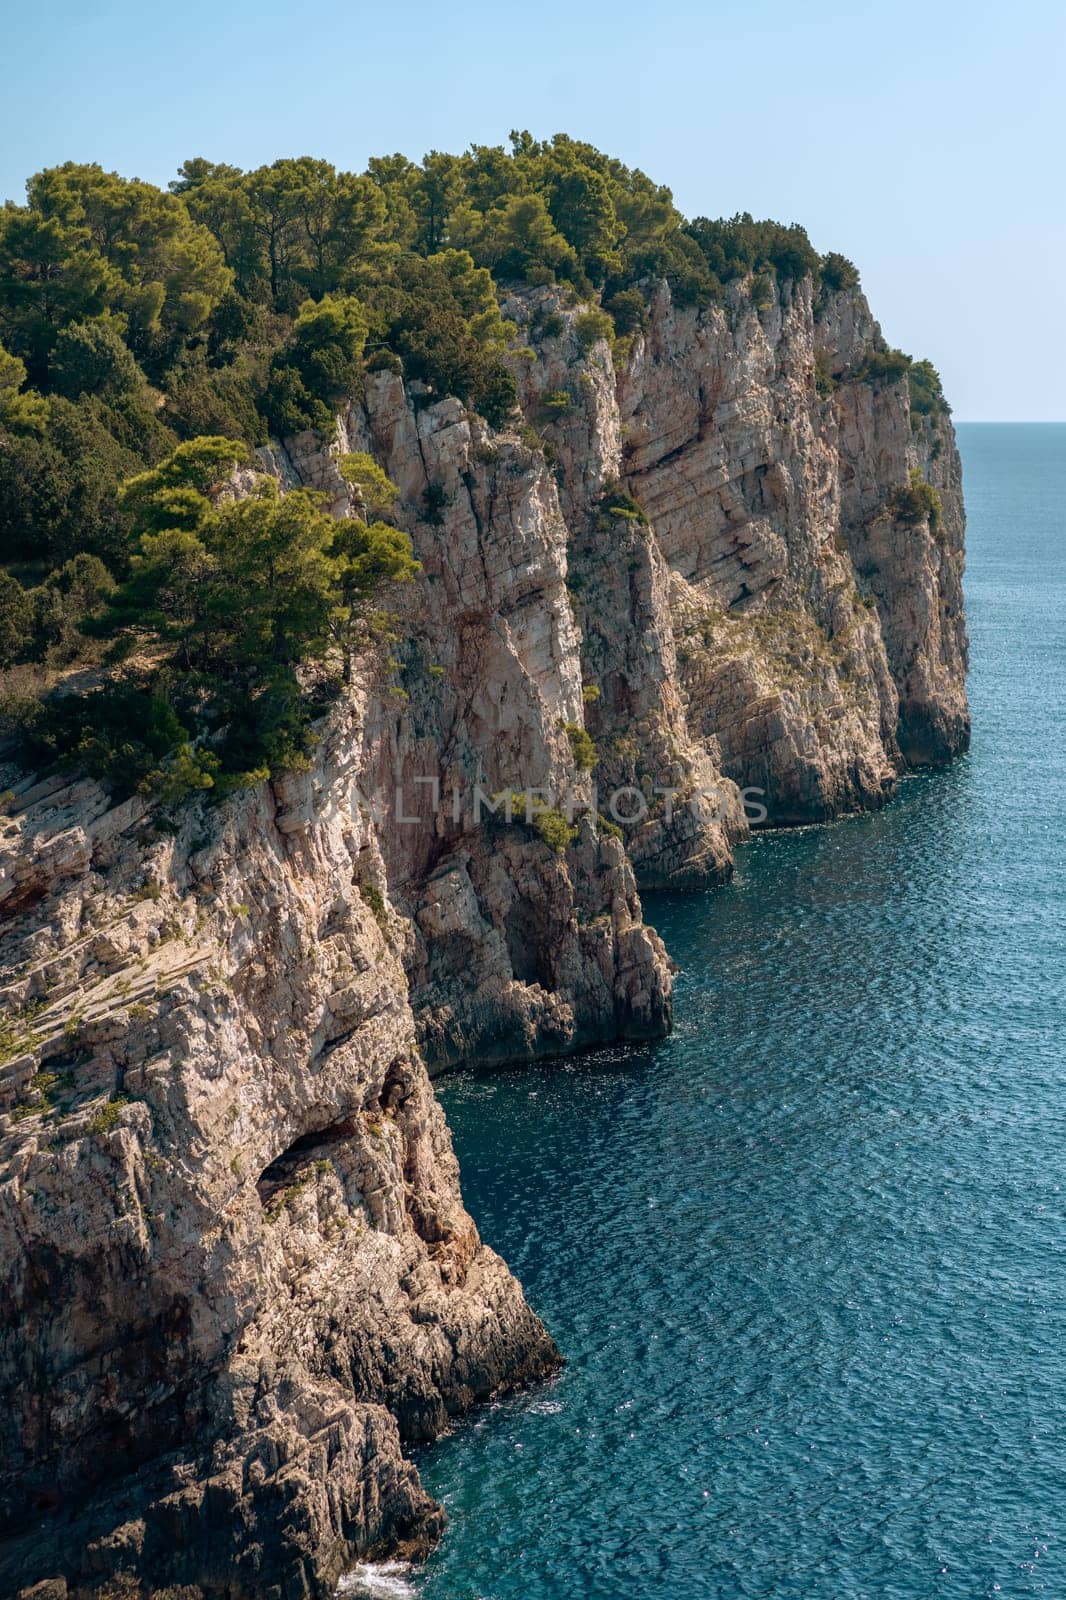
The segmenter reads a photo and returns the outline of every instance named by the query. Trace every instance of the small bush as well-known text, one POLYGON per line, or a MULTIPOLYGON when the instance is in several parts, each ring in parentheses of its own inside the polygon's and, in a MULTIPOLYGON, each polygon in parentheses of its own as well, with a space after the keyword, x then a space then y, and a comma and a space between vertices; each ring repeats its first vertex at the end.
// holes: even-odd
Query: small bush
POLYGON ((644 526, 648 526, 648 518, 643 509, 621 482, 614 480, 606 485, 599 505, 598 514, 601 525, 620 519, 644 526))
POLYGON ((898 381, 908 373, 912 363, 911 358, 897 348, 884 351, 874 351, 867 354, 860 366, 857 375, 860 380, 875 385, 890 384, 898 381))
POLYGON ((598 758, 595 743, 585 729, 578 724, 570 723, 565 728, 575 763, 580 770, 589 771, 594 767, 598 758))
POLYGON ((404 368, 401 357, 389 349, 380 349, 372 354, 366 361, 366 371, 370 373, 381 371, 389 371, 399 376, 403 375, 404 368))
POLYGON ((373 885, 361 885, 359 889, 361 897, 372 913, 380 928, 385 931, 388 925, 388 914, 384 897, 380 889, 373 885))
POLYGON ((925 480, 919 468, 912 468, 910 474, 909 483, 894 490, 887 501, 888 508, 895 521, 913 527, 927 520, 933 534, 938 530, 942 517, 942 502, 936 489, 925 480))
POLYGON ((342 477, 357 493, 368 515, 378 516, 388 513, 399 495, 399 489, 388 477, 372 456, 365 452, 355 452, 342 455, 337 459, 337 467, 342 477))
POLYGON ((604 302, 604 308, 611 316, 616 334, 623 337, 646 331, 648 326, 648 316, 644 296, 636 289, 626 289, 618 292, 604 302))
POLYGON ((121 1109, 129 1102, 125 1095, 119 1094, 111 1098, 101 1110, 94 1115, 88 1126, 89 1133, 93 1135, 112 1131, 118 1123, 121 1109))
POLYGON ((559 312, 542 310, 533 320, 530 331, 533 337, 538 339, 557 338, 566 330, 566 319, 559 312))
POLYGON ((31 1030, 25 1026, 26 1016, 25 1012, 17 1021, 0 1021, 0 1065, 26 1052, 34 1044, 35 1036, 31 1030))
POLYGON ((433 481, 428 484, 423 500, 423 519, 432 526, 439 526, 443 524, 444 518, 444 512, 449 502, 447 492, 440 483, 433 481))
POLYGON ((583 352, 588 353, 601 339, 611 343, 614 331, 614 325, 609 315, 600 309, 591 309, 575 317, 573 326, 576 339, 583 352))
POLYGON ((548 414, 556 414, 568 411, 573 406, 573 398, 567 390, 552 390, 543 395, 541 402, 542 407, 548 414))
POLYGON ((918 415, 936 417, 950 415, 950 407, 943 393, 940 375, 928 359, 913 362, 908 371, 908 378, 911 412, 918 415))
POLYGON ((858 287, 860 280, 858 269, 848 258, 837 252, 828 252, 821 260, 820 275, 822 284, 831 291, 839 291, 858 287))
POLYGON ((577 836, 577 829, 568 824, 564 816, 556 809, 547 809, 534 815, 532 826, 544 843, 557 854, 563 854, 577 836))
POLYGON ((837 387, 837 381, 830 369, 827 356, 822 352, 818 352, 815 361, 815 384, 817 392, 823 399, 831 396, 837 387))
POLYGON ((543 455, 546 463, 550 466, 554 465, 557 459, 557 455, 550 441, 541 435, 537 430, 526 423, 520 423, 517 429, 518 434, 524 446, 528 449, 543 455))
POLYGON ((749 292, 752 305, 756 311, 761 313, 770 310, 774 304, 775 292, 774 282, 769 273, 765 272, 758 272, 752 277, 749 292))

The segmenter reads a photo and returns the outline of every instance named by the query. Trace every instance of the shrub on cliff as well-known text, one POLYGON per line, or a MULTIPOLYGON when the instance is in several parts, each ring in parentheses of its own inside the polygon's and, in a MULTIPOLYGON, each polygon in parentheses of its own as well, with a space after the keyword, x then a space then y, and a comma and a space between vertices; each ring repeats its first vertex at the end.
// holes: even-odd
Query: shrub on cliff
POLYGON ((937 532, 942 516, 942 504, 938 491, 925 480, 920 469, 911 468, 908 485, 896 488, 890 495, 887 503, 890 513, 895 520, 907 526, 914 527, 927 520, 932 532, 937 532))
POLYGON ((863 359, 855 376, 861 381, 880 386, 897 382, 909 373, 913 359, 898 349, 872 350, 863 359))
POLYGON ((936 417, 950 415, 950 407, 944 395, 939 373, 929 360, 913 361, 908 370, 908 379, 911 411, 913 415, 936 417))
POLYGON ((364 452, 353 452, 340 457, 337 464, 342 476, 355 492, 356 496, 366 513, 376 515, 386 513, 398 498, 399 490, 370 454, 364 452))
POLYGON ((557 854, 562 855, 577 836, 577 829, 569 824, 563 814, 556 809, 551 808, 535 812, 531 826, 546 845, 557 854))
POLYGON ((568 723, 565 729, 575 764, 579 770, 588 772, 596 765, 598 755, 595 743, 581 724, 568 723))
POLYGON ((616 292, 604 301, 604 309, 611 317, 615 333, 621 338, 646 330, 648 326, 648 318, 647 309, 643 295, 635 288, 616 292))
POLYGON ((600 524, 608 527, 612 521, 621 520, 643 527, 648 525, 648 517, 644 510, 620 480, 613 480, 605 484, 597 514, 600 524))
POLYGON ((611 341, 614 334, 614 325, 609 315, 599 309, 590 309, 574 319, 574 333, 580 348, 587 354, 600 340, 611 341))
POLYGON ((817 392, 822 398, 828 398, 834 393, 837 387, 837 379, 833 373, 827 356, 822 352, 817 352, 815 359, 815 384, 817 392))
POLYGON ((848 258, 838 252, 828 252, 821 260, 819 273, 821 284, 830 291, 837 292, 857 288, 860 281, 858 269, 848 258))

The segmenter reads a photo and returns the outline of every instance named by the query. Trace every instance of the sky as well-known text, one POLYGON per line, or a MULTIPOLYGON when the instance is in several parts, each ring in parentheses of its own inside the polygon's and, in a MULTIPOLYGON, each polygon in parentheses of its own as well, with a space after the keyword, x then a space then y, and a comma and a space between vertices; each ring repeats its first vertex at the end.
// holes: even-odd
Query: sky
POLYGON ((518 5, 481 0, 304 6, 272 0, 188 0, 180 6, 131 0, 37 0, 10 8, 4 27, 4 93, 0 111, 0 197, 21 201, 29 174, 71 158, 163 184, 193 154, 250 168, 282 156, 311 155, 360 171, 370 155, 506 143, 511 128, 581 137, 667 184, 687 215, 724 216, 741 210, 805 225, 816 247, 852 257, 889 343, 934 360, 957 418, 964 420, 1066 420, 1066 93, 1066 8, 1052 0, 894 0, 792 0, 542 1, 518 5))

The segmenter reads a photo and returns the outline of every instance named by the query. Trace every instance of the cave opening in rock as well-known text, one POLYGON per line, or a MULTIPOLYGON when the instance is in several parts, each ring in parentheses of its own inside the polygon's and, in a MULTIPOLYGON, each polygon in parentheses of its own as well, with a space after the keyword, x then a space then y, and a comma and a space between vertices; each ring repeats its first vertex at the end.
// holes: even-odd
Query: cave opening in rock
POLYGON ((318 1160, 326 1158, 331 1148, 352 1138, 357 1133, 357 1122, 355 1116, 349 1116, 302 1135, 270 1162, 261 1172, 256 1185, 259 1198, 264 1208, 279 1191, 290 1186, 318 1160))

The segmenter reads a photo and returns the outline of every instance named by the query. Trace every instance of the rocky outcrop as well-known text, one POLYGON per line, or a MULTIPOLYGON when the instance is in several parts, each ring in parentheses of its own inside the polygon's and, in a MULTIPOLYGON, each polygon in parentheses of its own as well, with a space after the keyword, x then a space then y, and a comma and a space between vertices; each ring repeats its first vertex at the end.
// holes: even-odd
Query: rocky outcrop
POLYGON ((402 602, 394 691, 380 696, 368 727, 363 789, 392 803, 394 826, 381 831, 389 887, 413 919, 407 967, 421 1044, 432 1069, 467 1059, 498 1061, 565 1052, 610 1038, 656 1036, 669 1024, 669 965, 658 937, 643 926, 632 867, 620 842, 596 827, 591 780, 576 757, 570 734, 583 723, 580 647, 567 588, 569 530, 562 516, 556 483, 541 454, 516 437, 496 436, 452 401, 413 408, 398 376, 383 372, 371 379, 364 406, 341 423, 341 445, 370 449, 400 489, 398 518, 411 529, 424 574, 402 602), (515 828, 486 808, 518 792, 572 819, 576 837, 564 857, 542 843, 519 801, 515 828), (396 822, 396 797, 410 821, 396 822), (424 516, 428 496, 435 508, 431 521, 424 516))
POLYGON ((553 1370, 555 1346, 465 1212, 431 1073, 460 1062, 519 1060, 664 1032, 670 1025, 670 960, 642 916, 637 886, 704 887, 729 876, 733 845, 755 823, 807 822, 883 802, 906 767, 948 759, 967 742, 960 470, 947 414, 911 415, 907 381, 877 359, 885 345, 857 289, 814 297, 807 280, 757 306, 743 283, 707 312, 675 305, 665 284, 651 297, 645 330, 611 349, 557 290, 524 290, 505 306, 529 346, 515 356, 525 425, 500 431, 389 371, 374 372, 328 442, 307 434, 262 451, 262 470, 322 490, 338 517, 354 509, 337 457, 369 450, 400 490, 393 517, 410 532, 423 572, 395 601, 390 643, 370 651, 322 728, 311 769, 211 806, 199 800, 170 825, 137 797, 118 806, 93 782, 14 775, 0 839, 0 975, 8 1017, 0 1051, 0 1387, 3 1391, 0 1590, 44 1583, 37 1597, 176 1589, 188 1596, 324 1596, 356 1556, 429 1546, 442 1521, 403 1454, 472 1402, 553 1370), (915 470, 940 498, 905 501, 915 470))
POLYGON ((60 1578, 79 1593, 125 1573, 148 1591, 187 1584, 203 1595, 327 1594, 354 1557, 379 1548, 427 1549, 441 1522, 401 1449, 434 1436, 473 1401, 553 1370, 557 1352, 501 1260, 483 1244, 462 1205, 449 1137, 418 1052, 402 967, 403 922, 390 908, 376 832, 352 801, 367 717, 357 697, 333 718, 312 771, 232 800, 212 817, 189 812, 176 833, 159 831, 140 800, 112 809, 94 783, 15 783, 1 844, 7 923, 2 1135, 0 1369, 3 1376, 0 1591, 12 1595, 32 1579, 60 1578))
MULTIPOLYGON (((582 350, 580 308, 568 308, 552 290, 518 296, 507 306, 531 338, 535 359, 519 367, 526 413, 559 461, 585 628, 583 657, 594 679, 603 638, 625 631, 609 661, 610 696, 618 698, 618 651, 642 642, 641 695, 662 700, 639 736, 640 760, 662 767, 667 746, 696 789, 707 784, 706 764, 743 789, 757 789, 769 823, 808 822, 883 803, 904 768, 949 759, 968 744, 965 628, 962 608, 963 524, 959 462, 948 415, 912 416, 906 376, 878 378, 875 357, 887 348, 858 288, 815 296, 806 278, 757 308, 745 283, 732 286, 722 307, 703 312, 674 305, 665 284, 651 300, 646 328, 614 362, 605 341, 582 350), (943 509, 938 525, 899 522, 893 514, 893 493, 907 486, 913 469, 938 491, 943 509), (621 479, 643 510, 643 556, 634 563, 633 526, 605 528, 600 496, 611 479, 621 479), (653 604, 653 630, 618 592, 622 575, 635 580, 642 564, 668 573, 669 602, 653 604)), ((720 785, 715 824, 673 827, 673 852, 651 851, 646 878, 654 884, 720 876, 744 822, 720 785)), ((639 838, 632 858, 645 870, 639 838)))

